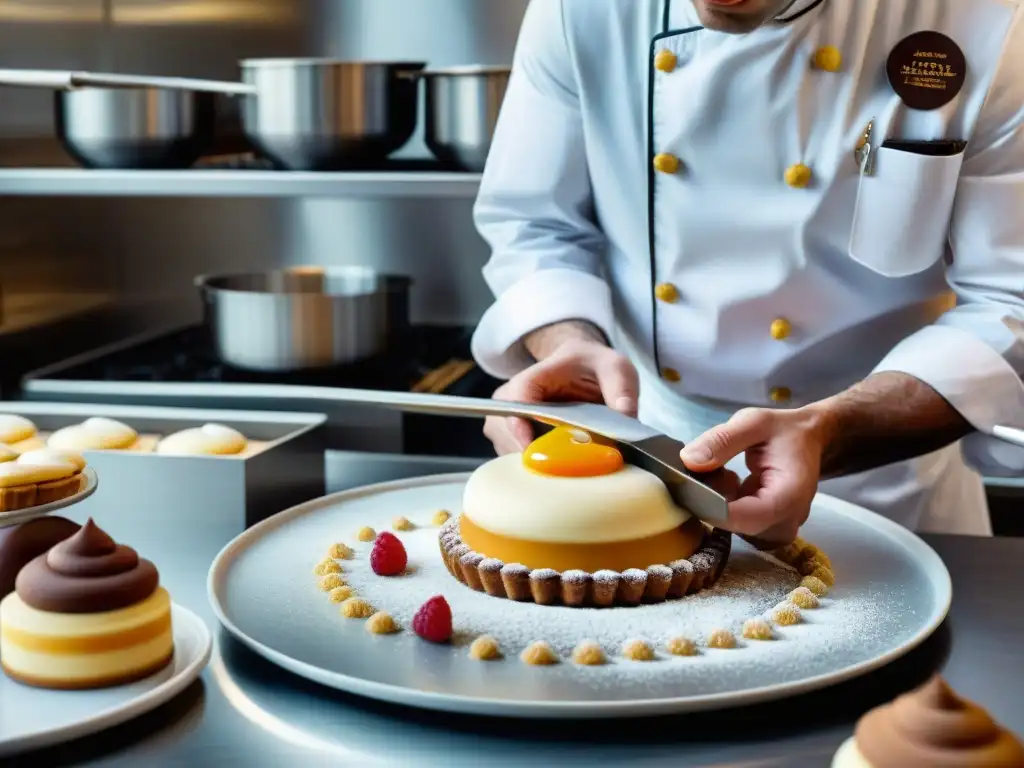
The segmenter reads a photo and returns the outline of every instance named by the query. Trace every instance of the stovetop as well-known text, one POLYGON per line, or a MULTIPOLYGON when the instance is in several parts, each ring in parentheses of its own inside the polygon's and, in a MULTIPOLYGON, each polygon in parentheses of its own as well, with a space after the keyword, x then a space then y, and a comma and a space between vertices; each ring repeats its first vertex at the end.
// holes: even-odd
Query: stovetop
MULTIPOLYGON (((362 361, 324 369, 277 373, 244 371, 225 364, 217 357, 211 334, 205 326, 192 326, 132 339, 81 356, 65 363, 29 374, 22 384, 23 393, 31 399, 113 402, 159 405, 197 405, 173 399, 173 392, 154 393, 146 384, 160 384, 173 391, 173 384, 207 384, 220 393, 217 384, 264 384, 366 389, 385 391, 423 391, 473 397, 490 397, 500 383, 472 364, 470 349, 471 328, 415 324, 383 354, 362 361)), ((484 457, 494 453, 482 435, 479 420, 408 414, 402 414, 402 450, 407 453, 484 457), (439 435, 444 435, 444 446, 435 445, 439 435)), ((252 407, 241 397, 230 396, 226 405, 219 402, 214 407, 252 407)), ((294 410, 294 404, 275 403, 282 410, 294 410)))
MULTIPOLYGON (((333 367, 291 372, 258 372, 239 369, 221 362, 216 353, 211 335, 205 326, 192 326, 149 337, 105 352, 100 350, 66 366, 48 369, 39 379, 69 381, 197 383, 241 383, 366 388, 394 391, 410 390, 429 373, 450 360, 472 360, 469 347, 472 328, 420 325, 411 327, 386 353, 365 360, 333 367)), ((475 368, 465 375, 472 381, 479 381, 482 372, 475 368)), ((487 377, 486 387, 496 381, 487 377)))

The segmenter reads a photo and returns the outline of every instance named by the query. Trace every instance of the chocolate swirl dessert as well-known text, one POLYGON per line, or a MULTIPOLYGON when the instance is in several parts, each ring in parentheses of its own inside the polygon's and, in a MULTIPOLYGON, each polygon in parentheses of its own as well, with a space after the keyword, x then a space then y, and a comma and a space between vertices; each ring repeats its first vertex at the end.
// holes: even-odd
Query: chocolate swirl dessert
POLYGON ((0 601, 0 665, 9 677, 24 683, 41 687, 66 689, 107 687, 145 678, 167 665, 174 655, 169 594, 160 585, 156 567, 127 546, 118 544, 90 520, 75 533, 31 561, 18 573, 14 592, 0 601))
POLYGON ((974 768, 1024 768, 1024 745, 1010 733, 998 725, 981 707, 958 696, 937 675, 922 687, 867 713, 857 724, 855 736, 844 744, 836 755, 832 768, 959 768, 963 766, 974 768))

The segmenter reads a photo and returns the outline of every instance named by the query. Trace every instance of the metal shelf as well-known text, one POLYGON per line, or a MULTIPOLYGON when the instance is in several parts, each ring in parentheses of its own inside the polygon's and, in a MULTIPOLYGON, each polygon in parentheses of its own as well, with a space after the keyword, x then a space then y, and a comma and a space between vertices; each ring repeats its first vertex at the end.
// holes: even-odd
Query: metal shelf
POLYGON ((0 169, 0 196, 179 197, 233 197, 237 198, 302 197, 416 198, 423 197, 471 198, 476 195, 480 179, 480 174, 451 172, 304 172, 248 170, 193 170, 171 171, 93 170, 73 168, 51 168, 47 169, 0 169))

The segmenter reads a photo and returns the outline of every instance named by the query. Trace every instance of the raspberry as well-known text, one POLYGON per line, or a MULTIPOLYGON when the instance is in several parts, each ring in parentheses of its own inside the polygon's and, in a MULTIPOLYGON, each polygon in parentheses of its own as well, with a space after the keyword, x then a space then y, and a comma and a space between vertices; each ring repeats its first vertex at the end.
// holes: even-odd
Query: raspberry
POLYGON ((375 574, 382 576, 392 576, 402 573, 407 565, 407 554, 400 540, 390 532, 382 532, 376 538, 370 556, 370 565, 375 574))
POLYGON ((417 635, 426 640, 437 643, 447 642, 452 637, 452 615, 450 607, 443 596, 438 595, 431 598, 422 605, 413 617, 412 628, 417 635))

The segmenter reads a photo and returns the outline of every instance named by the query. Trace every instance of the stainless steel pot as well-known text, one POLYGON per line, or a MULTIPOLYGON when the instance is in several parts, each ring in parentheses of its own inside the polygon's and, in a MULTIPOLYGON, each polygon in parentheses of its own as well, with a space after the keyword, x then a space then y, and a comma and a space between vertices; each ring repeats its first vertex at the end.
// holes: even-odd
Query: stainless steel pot
POLYGON ((141 169, 187 168, 207 152, 214 142, 216 114, 216 94, 210 92, 153 88, 90 88, 55 93, 55 118, 58 139, 71 157, 86 168, 141 169))
POLYGON ((243 127, 250 141, 268 157, 284 167, 295 170, 329 170, 370 165, 384 159, 408 142, 415 130, 417 117, 417 87, 406 75, 421 71, 426 64, 419 62, 353 62, 324 59, 253 59, 241 61, 243 81, 255 88, 259 97, 246 100, 242 106, 243 127))
POLYGON ((208 80, 48 70, 0 69, 0 85, 55 89, 55 119, 58 138, 68 153, 83 166, 94 168, 187 168, 212 146, 214 138, 218 96, 249 95, 255 93, 253 88, 244 84, 208 80))
POLYGON ((223 362, 242 369, 258 371, 283 371, 326 367, 349 363, 381 353, 395 337, 407 328, 411 280, 406 277, 380 274, 370 269, 355 267, 330 269, 304 267, 271 272, 198 277, 195 282, 201 293, 218 355, 223 362))
POLYGON ((474 66, 424 71, 418 75, 425 81, 425 142, 437 159, 459 166, 468 171, 483 171, 489 151, 494 131, 510 77, 510 68, 474 66))

